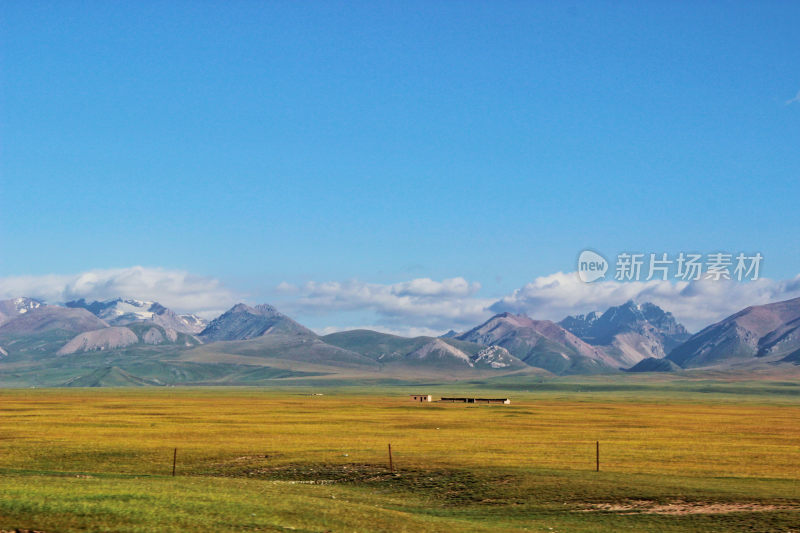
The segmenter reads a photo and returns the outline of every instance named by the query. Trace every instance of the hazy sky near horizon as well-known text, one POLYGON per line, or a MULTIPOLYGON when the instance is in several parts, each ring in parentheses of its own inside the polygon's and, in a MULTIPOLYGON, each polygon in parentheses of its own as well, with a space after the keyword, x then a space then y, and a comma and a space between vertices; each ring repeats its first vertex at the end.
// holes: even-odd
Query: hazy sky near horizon
MULTIPOLYGON (((0 5, 0 283, 9 293, 41 283, 76 283, 83 272, 98 271, 90 297, 122 291, 174 294, 177 308, 195 303, 210 313, 237 299, 278 302, 315 328, 384 324, 388 328, 440 329, 476 321, 499 301, 519 302, 525 292, 530 314, 581 311, 642 293, 610 285, 606 292, 570 284, 568 291, 596 291, 570 301, 560 292, 542 296, 548 281, 574 270, 578 252, 589 247, 611 257, 620 252, 759 252, 765 256, 761 274, 774 282, 759 298, 792 295, 800 266, 800 31, 800 4, 791 2, 43 2, 11 0, 0 5), (181 299, 188 286, 203 298, 181 299)), ((682 295, 675 285, 659 289, 666 305, 682 295)), ((730 306, 748 302, 756 288, 742 287, 730 306)), ((686 320, 706 321, 714 312, 689 317, 694 304, 685 306, 686 320)))

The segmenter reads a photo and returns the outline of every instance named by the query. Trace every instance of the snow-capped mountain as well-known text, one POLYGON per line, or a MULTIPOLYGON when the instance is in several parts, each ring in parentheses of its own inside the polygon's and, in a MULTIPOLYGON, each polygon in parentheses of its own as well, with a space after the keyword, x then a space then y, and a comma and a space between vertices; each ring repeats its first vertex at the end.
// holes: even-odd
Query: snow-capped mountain
POLYGON ((116 298, 116 299, 88 303, 83 299, 67 302, 65 307, 86 309, 111 325, 119 326, 141 321, 148 321, 167 328, 171 328, 179 332, 195 334, 203 330, 206 326, 205 321, 194 315, 179 315, 167 308, 156 302, 131 299, 116 298))
POLYGON ((185 321, 193 328, 191 333, 199 333, 203 331, 208 325, 208 321, 199 316, 195 314, 183 314, 177 316, 185 321))
POLYGON ((0 324, 19 315, 27 313, 27 312, 45 305, 45 304, 38 300, 25 297, 16 298, 0 301, 0 324))

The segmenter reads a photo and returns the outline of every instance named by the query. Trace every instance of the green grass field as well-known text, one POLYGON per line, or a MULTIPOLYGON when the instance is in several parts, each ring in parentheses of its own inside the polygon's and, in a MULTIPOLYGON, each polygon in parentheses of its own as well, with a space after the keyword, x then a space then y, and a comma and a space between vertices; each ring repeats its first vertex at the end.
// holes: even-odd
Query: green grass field
POLYGON ((319 389, 140 389, 2 390, 0 396, 0 530, 89 531, 800 531, 800 390, 794 383, 683 383, 640 380, 635 384, 549 382, 537 385, 455 386, 319 389), (415 392, 511 397, 513 405, 414 404, 406 395, 415 392), (387 445, 391 442, 396 472, 388 471, 387 445), (601 472, 595 472, 595 441, 600 441, 601 472), (176 478, 171 476, 174 447, 178 449, 176 478))

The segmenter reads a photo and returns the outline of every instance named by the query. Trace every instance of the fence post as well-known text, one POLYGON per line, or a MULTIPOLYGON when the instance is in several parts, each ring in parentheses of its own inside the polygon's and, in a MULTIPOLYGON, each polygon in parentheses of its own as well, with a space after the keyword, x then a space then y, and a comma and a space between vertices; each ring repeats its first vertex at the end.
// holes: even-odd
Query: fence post
POLYGON ((392 450, 391 445, 389 442, 388 447, 389 466, 391 472, 394 472, 394 469, 392 455, 392 450))
POLYGON ((600 462, 599 445, 599 441, 596 441, 596 472, 600 472, 600 462))
POLYGON ((174 477, 176 473, 176 466, 177 452, 177 448, 178 447, 174 448, 173 460, 172 471, 172 476, 174 477))

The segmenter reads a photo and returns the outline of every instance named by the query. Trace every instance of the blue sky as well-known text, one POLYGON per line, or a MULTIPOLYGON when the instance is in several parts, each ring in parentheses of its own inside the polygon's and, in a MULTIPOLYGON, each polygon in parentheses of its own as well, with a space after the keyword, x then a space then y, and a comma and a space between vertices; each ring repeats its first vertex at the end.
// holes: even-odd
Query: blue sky
POLYGON ((0 6, 0 173, 0 277, 9 279, 144 267, 149 272, 184 272, 229 290, 232 299, 280 301, 314 327, 386 324, 443 328, 448 320, 387 319, 377 306, 346 303, 334 309, 297 303, 325 283, 391 288, 416 279, 465 279, 469 302, 499 300, 540 278, 574 270, 577 253, 588 247, 602 252, 759 251, 765 256, 762 274, 774 280, 793 280, 800 270, 797 230, 800 222, 800 101, 790 102, 800 92, 800 4, 789 2, 592 2, 11 2, 0 6))

